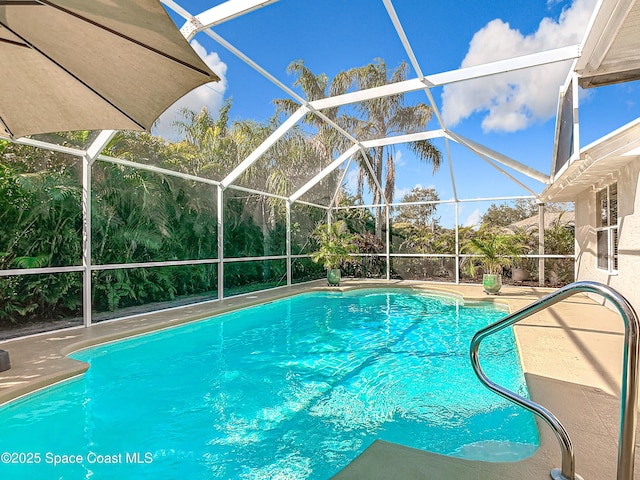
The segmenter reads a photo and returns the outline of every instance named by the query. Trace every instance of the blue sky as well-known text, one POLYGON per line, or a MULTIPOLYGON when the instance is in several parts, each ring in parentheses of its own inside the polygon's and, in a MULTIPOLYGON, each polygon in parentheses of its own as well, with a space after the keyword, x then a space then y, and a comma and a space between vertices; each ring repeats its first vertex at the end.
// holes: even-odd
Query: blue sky
MULTIPOLYGON (((596 0, 531 0, 515 3, 510 0, 496 0, 490 3, 474 0, 432 2, 420 0, 392 0, 424 75, 429 75, 468 66, 578 43, 595 5, 596 0)), ((281 0, 263 8, 215 27, 214 31, 290 88, 294 79, 285 72, 288 64, 300 58, 315 73, 324 73, 330 78, 340 71, 368 64, 378 57, 383 59, 391 70, 407 57, 381 0, 281 0)), ((534 69, 457 84, 431 91, 447 125, 453 131, 548 174, 551 166, 558 91, 566 76, 569 64, 534 69)), ((208 36, 200 32, 191 44, 222 79, 220 83, 199 89, 183 99, 179 105, 197 109, 204 105, 214 112, 225 98, 233 97, 232 119, 267 120, 274 112, 272 99, 287 97, 285 93, 208 36)), ((640 113, 640 83, 635 82, 580 92, 580 142, 583 146, 638 117, 640 113)), ((463 199, 496 196, 528 195, 527 191, 486 165, 480 158, 454 143, 450 143, 457 193, 463 199)), ((448 165, 444 163, 438 175, 432 176, 430 167, 416 161, 403 146, 397 146, 395 202, 414 186, 435 186, 442 200, 453 197, 448 165)), ((462 204, 460 223, 472 223, 489 204, 462 204)), ((194 15, 223 2, 219 1, 182 0, 179 4, 194 15)), ((537 192, 542 191, 542 184, 516 173, 515 177, 537 192)), ((170 137, 168 127, 170 112, 161 119, 160 133, 170 137)), ((427 102, 426 96, 422 93, 407 95, 407 102, 427 102)), ((451 218, 445 207, 438 210, 442 217, 451 218)), ((444 152, 444 141, 435 141, 436 145, 444 152)), ((182 26, 184 20, 174 15, 177 25, 182 26)), ((409 78, 416 78, 416 73, 410 69, 409 78)), ((438 128, 433 122, 428 128, 438 128)))

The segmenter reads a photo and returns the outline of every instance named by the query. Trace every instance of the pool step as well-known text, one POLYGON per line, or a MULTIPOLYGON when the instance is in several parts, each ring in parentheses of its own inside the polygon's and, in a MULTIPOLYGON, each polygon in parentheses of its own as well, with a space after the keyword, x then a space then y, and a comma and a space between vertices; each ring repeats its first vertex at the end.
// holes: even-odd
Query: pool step
MULTIPOLYGON (((468 460, 441 455, 380 440, 377 440, 352 462, 331 479, 336 480, 479 480, 483 479, 492 480, 511 480, 524 478, 516 465, 520 462, 509 462, 493 463, 468 460)), ((540 468, 540 477, 534 472, 527 472, 534 474, 532 478, 549 479, 549 470, 540 468)))

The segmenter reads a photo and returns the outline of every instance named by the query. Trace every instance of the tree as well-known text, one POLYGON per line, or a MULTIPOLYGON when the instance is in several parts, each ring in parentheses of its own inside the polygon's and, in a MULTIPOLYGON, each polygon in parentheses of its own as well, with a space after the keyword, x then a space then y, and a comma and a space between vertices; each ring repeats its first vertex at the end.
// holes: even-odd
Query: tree
MULTIPOLYGON (((372 233, 375 229, 375 219, 370 210, 366 208, 343 208, 338 210, 334 214, 334 218, 337 220, 341 220, 345 221, 350 231, 359 234, 372 233)), ((347 192, 345 192, 340 200, 339 205, 341 207, 355 207, 357 204, 356 198, 347 192)))
MULTIPOLYGON (((398 214, 396 217, 396 222, 406 223, 410 223, 418 227, 430 227, 433 232, 440 218, 435 218, 435 213, 437 209, 437 203, 423 203, 425 204, 405 205, 398 206, 398 214)), ((435 202, 439 200, 438 192, 433 188, 425 188, 416 186, 408 193, 403 196, 402 203, 435 202)))
POLYGON ((473 258, 469 264, 471 274, 473 275, 476 263, 482 266, 485 274, 501 274, 503 269, 512 265, 514 258, 522 254, 524 248, 517 237, 510 235, 504 235, 498 234, 495 230, 491 231, 487 230, 466 241, 462 248, 462 252, 478 255, 473 258))
POLYGON ((346 262, 350 260, 350 254, 355 253, 357 248, 354 242, 354 236, 349 230, 344 221, 337 221, 330 224, 320 224, 317 228, 314 234, 318 241, 319 247, 316 251, 311 254, 312 261, 323 265, 325 269, 338 269, 346 262))
MULTIPOLYGON (((350 119, 348 129, 358 140, 380 139, 395 135, 422 132, 433 115, 431 107, 423 103, 405 106, 404 95, 399 94, 362 101, 354 105, 353 109, 358 115, 350 119)), ((365 179, 373 192, 373 204, 392 203, 395 184, 395 147, 391 145, 371 148, 367 156, 371 164, 373 178, 367 167, 360 162, 359 192, 360 197, 365 179), (383 193, 375 186, 376 182, 384 189, 383 193)), ((373 63, 341 72, 335 78, 332 85, 335 95, 354 87, 360 90, 368 89, 406 80, 408 68, 406 62, 402 62, 397 69, 389 72, 384 61, 377 58, 373 63)), ((441 162, 441 153, 429 140, 408 143, 407 147, 419 160, 432 164, 433 172, 437 171, 441 162)), ((382 208, 378 207, 376 211, 376 235, 382 236, 382 208)))
MULTIPOLYGON (((318 172, 350 147, 351 142, 336 128, 314 113, 308 113, 303 117, 302 122, 309 136, 305 141, 306 158, 315 159, 316 163, 294 173, 295 177, 299 176, 301 172, 307 173, 311 171, 318 172)), ((307 68, 303 60, 296 60, 287 67, 287 73, 295 75, 294 87, 299 87, 308 101, 312 101, 339 94, 324 73, 317 75, 307 68)), ((334 171, 331 175, 319 182, 325 186, 323 198, 317 198, 312 201, 316 203, 328 203, 332 200, 334 192, 338 191, 337 203, 340 203, 342 191, 338 189, 337 180, 340 171, 334 171)), ((283 114, 288 117, 298 110, 302 106, 297 102, 291 99, 275 99, 276 112, 275 117, 280 118, 283 114)), ((348 116, 337 107, 322 110, 323 116, 343 128, 349 123, 348 116)))
POLYGON ((504 227, 525 219, 537 214, 537 206, 532 202, 528 202, 522 198, 516 201, 514 206, 507 203, 503 203, 499 205, 492 204, 481 218, 481 225, 497 227, 504 227))
MULTIPOLYGON (((276 116, 267 122, 245 120, 229 122, 231 103, 229 99, 222 106, 214 119, 205 108, 198 113, 183 109, 183 117, 176 124, 185 137, 174 163, 179 169, 188 168, 188 173, 208 176, 217 180, 221 180, 265 141, 279 127, 276 116)), ((252 256, 285 254, 285 220, 286 204, 282 200, 258 194, 226 190, 225 195, 226 226, 225 231, 225 256, 252 256), (258 226, 260 233, 255 231, 258 226)), ((237 179, 236 184, 258 190, 265 190, 282 197, 289 196, 308 179, 309 172, 318 171, 323 167, 324 161, 319 155, 316 143, 310 141, 301 127, 292 128, 272 146, 237 179)), ((271 275, 271 262, 265 261, 262 269, 265 279, 271 275)))
MULTIPOLYGON (((237 138, 240 133, 232 134, 229 116, 232 102, 229 98, 223 102, 215 118, 204 106, 199 113, 185 108, 180 111, 181 118, 175 121, 174 125, 184 137, 182 141, 173 145, 173 155, 167 160, 170 166, 182 172, 214 179, 219 181, 236 166, 238 158, 241 154, 238 150, 239 144, 237 138)), ((255 141, 247 142, 250 146, 260 141, 258 137, 255 141)))
MULTIPOLYGON (((424 130, 432 115, 432 110, 428 105, 421 103, 407 106, 404 102, 404 95, 399 94, 364 101, 343 109, 336 108, 323 110, 323 114, 360 140, 376 139, 394 135, 420 132, 424 130)), ((309 101, 342 94, 353 88, 366 89, 406 80, 408 67, 404 61, 397 69, 389 72, 384 61, 378 59, 368 65, 341 72, 330 82, 325 74, 315 75, 299 60, 289 65, 288 71, 297 75, 294 85, 301 88, 309 101)), ((393 146, 371 148, 366 154, 366 161, 360 154, 355 157, 359 166, 359 174, 357 198, 362 200, 364 183, 373 191, 373 203, 392 202, 395 183, 395 150, 393 146), (376 182, 384 188, 382 193, 376 186, 376 182), (371 165, 372 174, 365 162, 371 165)), ((326 164, 346 150, 350 142, 334 128, 311 112, 305 118, 305 122, 317 129, 315 138, 326 164)), ((441 153, 430 141, 409 142, 408 147, 419 159, 432 164, 434 173, 441 163, 441 153)), ((301 106, 292 100, 275 100, 279 111, 291 114, 301 106)), ((376 208, 376 235, 382 236, 382 208, 376 208)))
MULTIPOLYGON (((513 205, 507 203, 503 203, 499 205, 492 204, 481 218, 481 225, 496 227, 505 227, 538 214, 538 205, 536 201, 532 199, 517 199, 513 205)), ((571 210, 566 203, 553 202, 545 204, 545 211, 550 212, 561 212, 571 210)))
MULTIPOLYGON (((319 157, 323 159, 325 166, 349 147, 350 141, 324 120, 313 113, 309 113, 303 118, 303 123, 315 129, 313 143, 319 157)), ((325 74, 316 75, 305 65, 303 60, 295 60, 287 68, 287 73, 297 76, 292 86, 301 88, 307 100, 312 101, 343 93, 347 90, 341 90, 330 82, 325 74)), ((283 113, 289 116, 299 109, 301 105, 292 99, 275 99, 276 115, 283 113)), ((323 115, 340 126, 345 128, 350 118, 340 111, 338 107, 322 110, 323 115)))

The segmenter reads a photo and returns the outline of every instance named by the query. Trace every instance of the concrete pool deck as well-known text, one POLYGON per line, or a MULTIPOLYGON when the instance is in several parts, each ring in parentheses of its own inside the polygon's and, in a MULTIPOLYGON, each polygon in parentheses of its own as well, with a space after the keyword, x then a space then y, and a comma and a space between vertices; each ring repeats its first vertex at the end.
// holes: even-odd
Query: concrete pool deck
MULTIPOLYGON (((616 470, 624 326, 619 314, 580 294, 520 322, 514 329, 531 398, 549 409, 565 426, 574 444, 576 460, 576 472, 585 479, 616 479, 616 470)), ((87 368, 85 364, 65 357, 71 352, 90 346, 177 325, 244 307, 316 289, 327 289, 324 281, 310 283, 233 297, 221 301, 180 307, 172 310, 144 314, 120 320, 99 323, 89 328, 73 328, 0 342, 0 348, 9 351, 12 369, 0 373, 0 404, 40 388, 83 373, 87 368)), ((381 441, 375 442, 353 462, 333 478, 340 479, 374 480, 455 479, 528 480, 549 478, 550 469, 560 466, 560 449, 554 435, 546 424, 539 422, 540 447, 533 456, 520 462, 490 463, 450 458, 381 441)), ((406 281, 369 281, 349 280, 342 282, 340 289, 377 286, 422 288, 461 295, 466 299, 506 303, 513 312, 553 290, 543 288, 504 286, 501 295, 488 298, 479 286, 406 281)), ((636 452, 636 466, 640 463, 636 452)))

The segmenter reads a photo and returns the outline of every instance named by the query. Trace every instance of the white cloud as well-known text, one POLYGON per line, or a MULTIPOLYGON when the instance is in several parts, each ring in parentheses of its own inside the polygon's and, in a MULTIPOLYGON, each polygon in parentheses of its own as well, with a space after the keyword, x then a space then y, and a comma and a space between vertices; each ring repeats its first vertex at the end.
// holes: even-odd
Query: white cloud
POLYGON ((467 218, 463 223, 463 226, 467 227, 471 227, 478 226, 480 222, 481 216, 480 210, 479 209, 475 209, 467 218))
POLYGON ((418 183, 411 187, 406 187, 400 188, 396 187, 394 191, 394 197, 393 195, 394 202, 401 202, 404 196, 409 193, 415 188, 432 188, 436 189, 434 185, 430 185, 426 187, 423 187, 422 184, 418 183))
POLYGON ((393 197, 394 201, 398 202, 402 201, 403 197, 410 192, 414 188, 419 187, 417 188, 422 188, 421 184, 416 184, 415 186, 411 187, 398 188, 398 187, 395 188, 393 197))
POLYGON ((227 66, 224 62, 222 62, 216 52, 207 52, 205 48, 195 40, 191 40, 191 45, 195 51, 211 69, 215 73, 219 76, 221 81, 200 86, 187 94, 180 99, 165 111, 158 119, 152 130, 153 134, 169 139, 177 139, 179 135, 171 124, 179 117, 178 113, 183 108, 188 108, 194 111, 199 112, 203 107, 207 107, 210 112, 215 114, 222 103, 227 86, 226 78, 227 66))
MULTIPOLYGON (((564 82, 570 66, 569 61, 555 64, 498 75, 445 86, 442 95, 444 121, 449 127, 454 126, 475 112, 483 114, 482 127, 484 131, 515 131, 523 129, 538 121, 544 121, 555 115, 559 88, 564 82)), ((596 0, 574 0, 573 4, 562 12, 558 19, 544 18, 540 23, 536 32, 525 36, 500 19, 493 20, 475 34, 470 43, 468 52, 460 67, 467 67, 579 43, 594 9, 596 0)))
POLYGON ((424 187, 421 183, 417 183, 412 186, 402 187, 395 187, 393 199, 394 199, 394 202, 401 202, 404 196, 409 193, 414 189, 432 189, 436 191, 438 190, 435 184, 430 184, 424 187))

